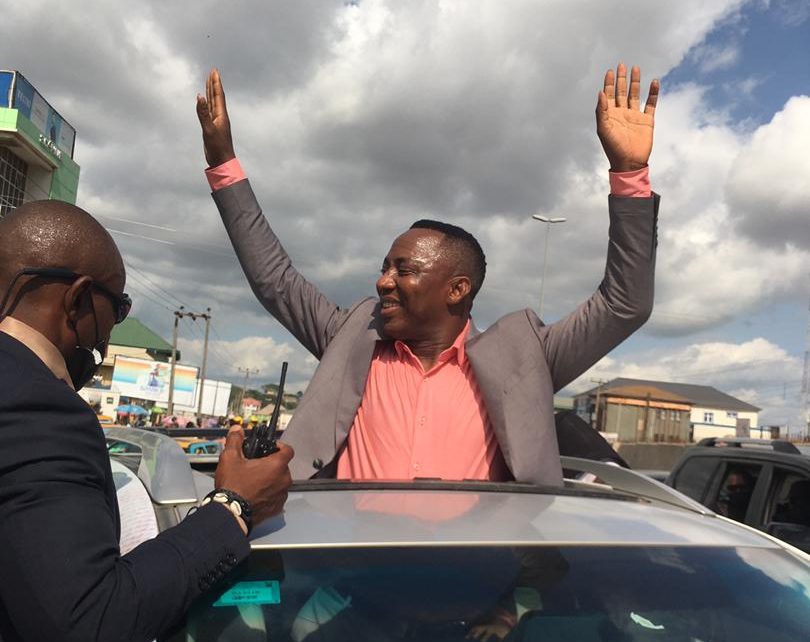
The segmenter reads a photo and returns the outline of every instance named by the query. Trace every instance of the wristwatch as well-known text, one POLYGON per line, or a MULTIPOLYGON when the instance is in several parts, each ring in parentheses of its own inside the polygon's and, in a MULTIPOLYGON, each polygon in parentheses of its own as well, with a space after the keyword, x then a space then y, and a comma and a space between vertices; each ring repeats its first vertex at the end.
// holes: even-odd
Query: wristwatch
POLYGON ((218 488, 207 494, 201 503, 202 506, 214 502, 222 504, 228 508, 237 518, 241 518, 245 524, 249 533, 252 526, 252 510, 249 502, 237 493, 228 489, 218 488))

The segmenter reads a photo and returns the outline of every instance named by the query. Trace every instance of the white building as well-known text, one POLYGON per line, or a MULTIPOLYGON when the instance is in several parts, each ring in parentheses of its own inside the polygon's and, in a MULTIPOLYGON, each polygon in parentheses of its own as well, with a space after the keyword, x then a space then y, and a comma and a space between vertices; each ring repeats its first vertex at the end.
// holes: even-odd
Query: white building
POLYGON ((613 390, 617 392, 629 389, 656 390, 659 395, 647 393, 647 405, 664 395, 676 396, 681 403, 682 412, 689 411, 689 432, 691 440, 695 442, 710 437, 759 436, 758 417, 759 408, 709 386, 624 378, 616 378, 597 388, 592 389, 575 397, 577 413, 587 420, 595 409, 597 397, 601 399, 601 405, 605 405, 613 390))

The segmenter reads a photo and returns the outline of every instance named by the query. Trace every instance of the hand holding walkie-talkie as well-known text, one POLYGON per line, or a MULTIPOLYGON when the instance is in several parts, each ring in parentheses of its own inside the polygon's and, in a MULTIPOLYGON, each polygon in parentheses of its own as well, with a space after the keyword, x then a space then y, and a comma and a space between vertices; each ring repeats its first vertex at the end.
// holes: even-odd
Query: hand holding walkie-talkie
POLYGON ((276 435, 279 418, 280 410, 284 392, 284 388, 288 364, 285 360, 282 365, 281 375, 276 399, 272 415, 268 424, 255 427, 245 439, 243 443, 243 452, 246 458, 251 459, 264 457, 278 451, 276 443, 276 435))

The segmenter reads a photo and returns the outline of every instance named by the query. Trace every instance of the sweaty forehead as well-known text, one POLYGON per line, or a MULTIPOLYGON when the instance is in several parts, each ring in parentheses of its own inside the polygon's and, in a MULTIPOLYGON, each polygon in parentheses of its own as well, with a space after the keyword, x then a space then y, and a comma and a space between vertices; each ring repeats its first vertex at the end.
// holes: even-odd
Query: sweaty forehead
POLYGON ((23 205, 2 220, 0 244, 0 275, 7 279, 24 267, 64 267, 81 274, 86 274, 115 291, 124 287, 125 273, 122 259, 113 239, 103 227, 85 211, 72 205, 58 201, 35 201, 23 205))
POLYGON ((395 240, 386 258, 391 263, 401 260, 412 260, 424 263, 431 263, 444 257, 446 253, 442 245, 445 235, 437 230, 423 229, 409 229, 395 240))

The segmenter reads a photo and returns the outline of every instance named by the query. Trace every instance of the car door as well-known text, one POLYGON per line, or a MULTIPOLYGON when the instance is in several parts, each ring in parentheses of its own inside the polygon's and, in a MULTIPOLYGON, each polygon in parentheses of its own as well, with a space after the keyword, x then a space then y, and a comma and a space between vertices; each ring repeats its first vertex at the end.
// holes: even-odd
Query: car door
POLYGON ((701 503, 705 504, 705 500, 720 467, 721 459, 715 456, 692 456, 687 458, 679 468, 674 471, 674 475, 667 482, 680 492, 701 503))
POLYGON ((794 466, 782 464, 773 464, 768 475, 768 489, 759 516, 757 527, 810 553, 810 471, 794 466))
POLYGON ((715 476, 703 501, 705 505, 719 514, 734 520, 761 528, 757 507, 761 505, 767 486, 763 474, 764 464, 750 459, 741 459, 725 458, 722 463, 719 473, 715 476))

